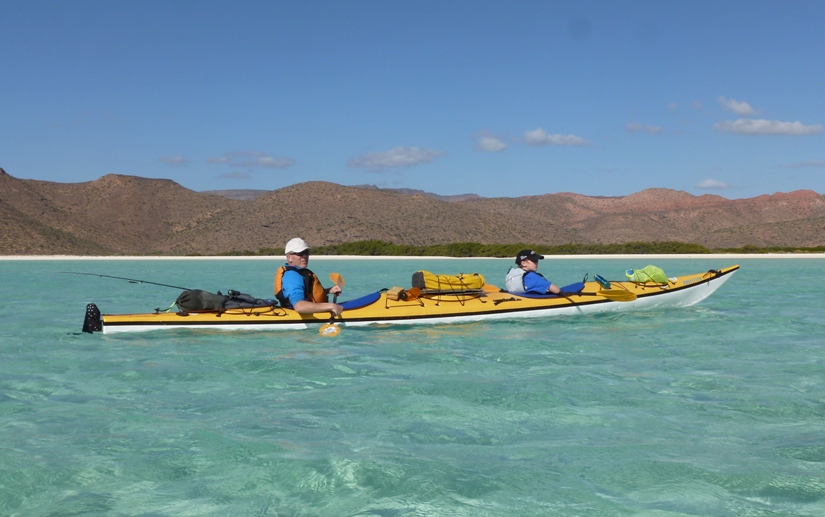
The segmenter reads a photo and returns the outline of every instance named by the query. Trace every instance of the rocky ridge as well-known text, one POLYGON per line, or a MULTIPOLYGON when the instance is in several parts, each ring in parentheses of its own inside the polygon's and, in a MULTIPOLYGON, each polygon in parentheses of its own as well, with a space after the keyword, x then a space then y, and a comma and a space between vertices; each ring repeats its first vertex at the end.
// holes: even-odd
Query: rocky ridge
POLYGON ((213 254, 267 248, 279 249, 290 237, 301 236, 315 246, 372 239, 412 245, 429 245, 455 242, 555 244, 578 243, 618 243, 638 241, 676 241, 700 244, 709 248, 752 246, 809 247, 825 245, 825 196, 806 190, 733 200, 714 195, 695 196, 686 192, 654 187, 623 197, 591 197, 567 192, 515 198, 482 198, 474 195, 436 196, 425 193, 343 186, 326 182, 306 182, 271 191, 209 193, 191 191, 170 180, 108 174, 92 182, 64 183, 17 179, 0 169, 0 214, 5 222, 0 238, 0 254, 157 255, 213 254))

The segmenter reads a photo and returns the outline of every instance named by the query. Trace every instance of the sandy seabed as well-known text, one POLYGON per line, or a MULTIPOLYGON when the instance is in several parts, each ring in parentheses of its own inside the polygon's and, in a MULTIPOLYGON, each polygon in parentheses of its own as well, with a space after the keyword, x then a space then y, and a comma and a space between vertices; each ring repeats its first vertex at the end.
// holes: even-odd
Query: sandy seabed
MULTIPOLYGON (((609 255, 545 255, 546 260, 616 259, 634 259, 639 258, 662 259, 713 259, 717 258, 736 259, 744 258, 759 259, 820 259, 825 258, 825 253, 796 254, 792 253, 769 253, 765 254, 631 254, 609 255)), ((283 256, 81 256, 59 255, 11 255, 0 256, 0 260, 21 260, 25 261, 36 260, 188 260, 282 260, 283 256)), ((493 257, 453 257, 431 256, 389 256, 313 255, 312 261, 329 260, 396 260, 435 259, 455 260, 494 259, 493 257)), ((499 258, 504 261, 512 258, 499 258)))

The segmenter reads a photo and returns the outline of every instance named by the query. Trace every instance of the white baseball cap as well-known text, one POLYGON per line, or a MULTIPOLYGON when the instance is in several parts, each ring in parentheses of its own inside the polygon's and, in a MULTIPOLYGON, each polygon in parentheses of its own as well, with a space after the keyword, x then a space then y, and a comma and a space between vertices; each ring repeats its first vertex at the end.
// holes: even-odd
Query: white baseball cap
POLYGON ((292 238, 286 245, 285 250, 285 254, 293 253, 297 254, 309 249, 310 247, 303 239, 299 238, 292 238))

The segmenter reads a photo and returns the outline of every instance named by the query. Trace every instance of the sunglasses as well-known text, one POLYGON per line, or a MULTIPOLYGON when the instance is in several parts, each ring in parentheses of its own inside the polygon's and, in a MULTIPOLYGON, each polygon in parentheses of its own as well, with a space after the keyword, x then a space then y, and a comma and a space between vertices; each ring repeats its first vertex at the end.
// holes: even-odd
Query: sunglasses
POLYGON ((310 251, 309 250, 305 250, 301 252, 295 252, 291 253, 291 254, 304 257, 308 257, 310 255, 310 251))

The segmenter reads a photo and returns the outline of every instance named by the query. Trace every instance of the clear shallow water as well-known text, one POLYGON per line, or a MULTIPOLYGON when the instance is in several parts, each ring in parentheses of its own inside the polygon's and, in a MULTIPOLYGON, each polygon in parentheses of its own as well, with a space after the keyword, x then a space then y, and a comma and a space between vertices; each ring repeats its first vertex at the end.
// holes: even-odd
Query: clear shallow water
MULTIPOLYGON (((655 263, 672 276, 740 263, 743 268, 709 299, 694 308, 643 313, 453 325, 344 329, 337 338, 323 338, 314 331, 227 333, 208 331, 105 336, 80 334, 86 302, 95 301, 104 312, 127 312, 168 307, 179 293, 173 289, 59 272, 78 271, 127 277, 215 291, 234 289, 269 298, 276 261, 0 261, 0 439, 0 516, 102 515, 127 516, 414 516, 423 515, 730 516, 825 515, 825 294, 822 259, 692 259, 545 261, 540 270, 558 284, 573 283, 587 273, 620 279, 625 269, 655 263)), ((381 287, 406 286, 417 268, 446 273, 478 271, 498 284, 509 266, 506 260, 329 261, 314 257, 311 266, 322 278, 336 270, 346 278, 345 300, 381 287)))

